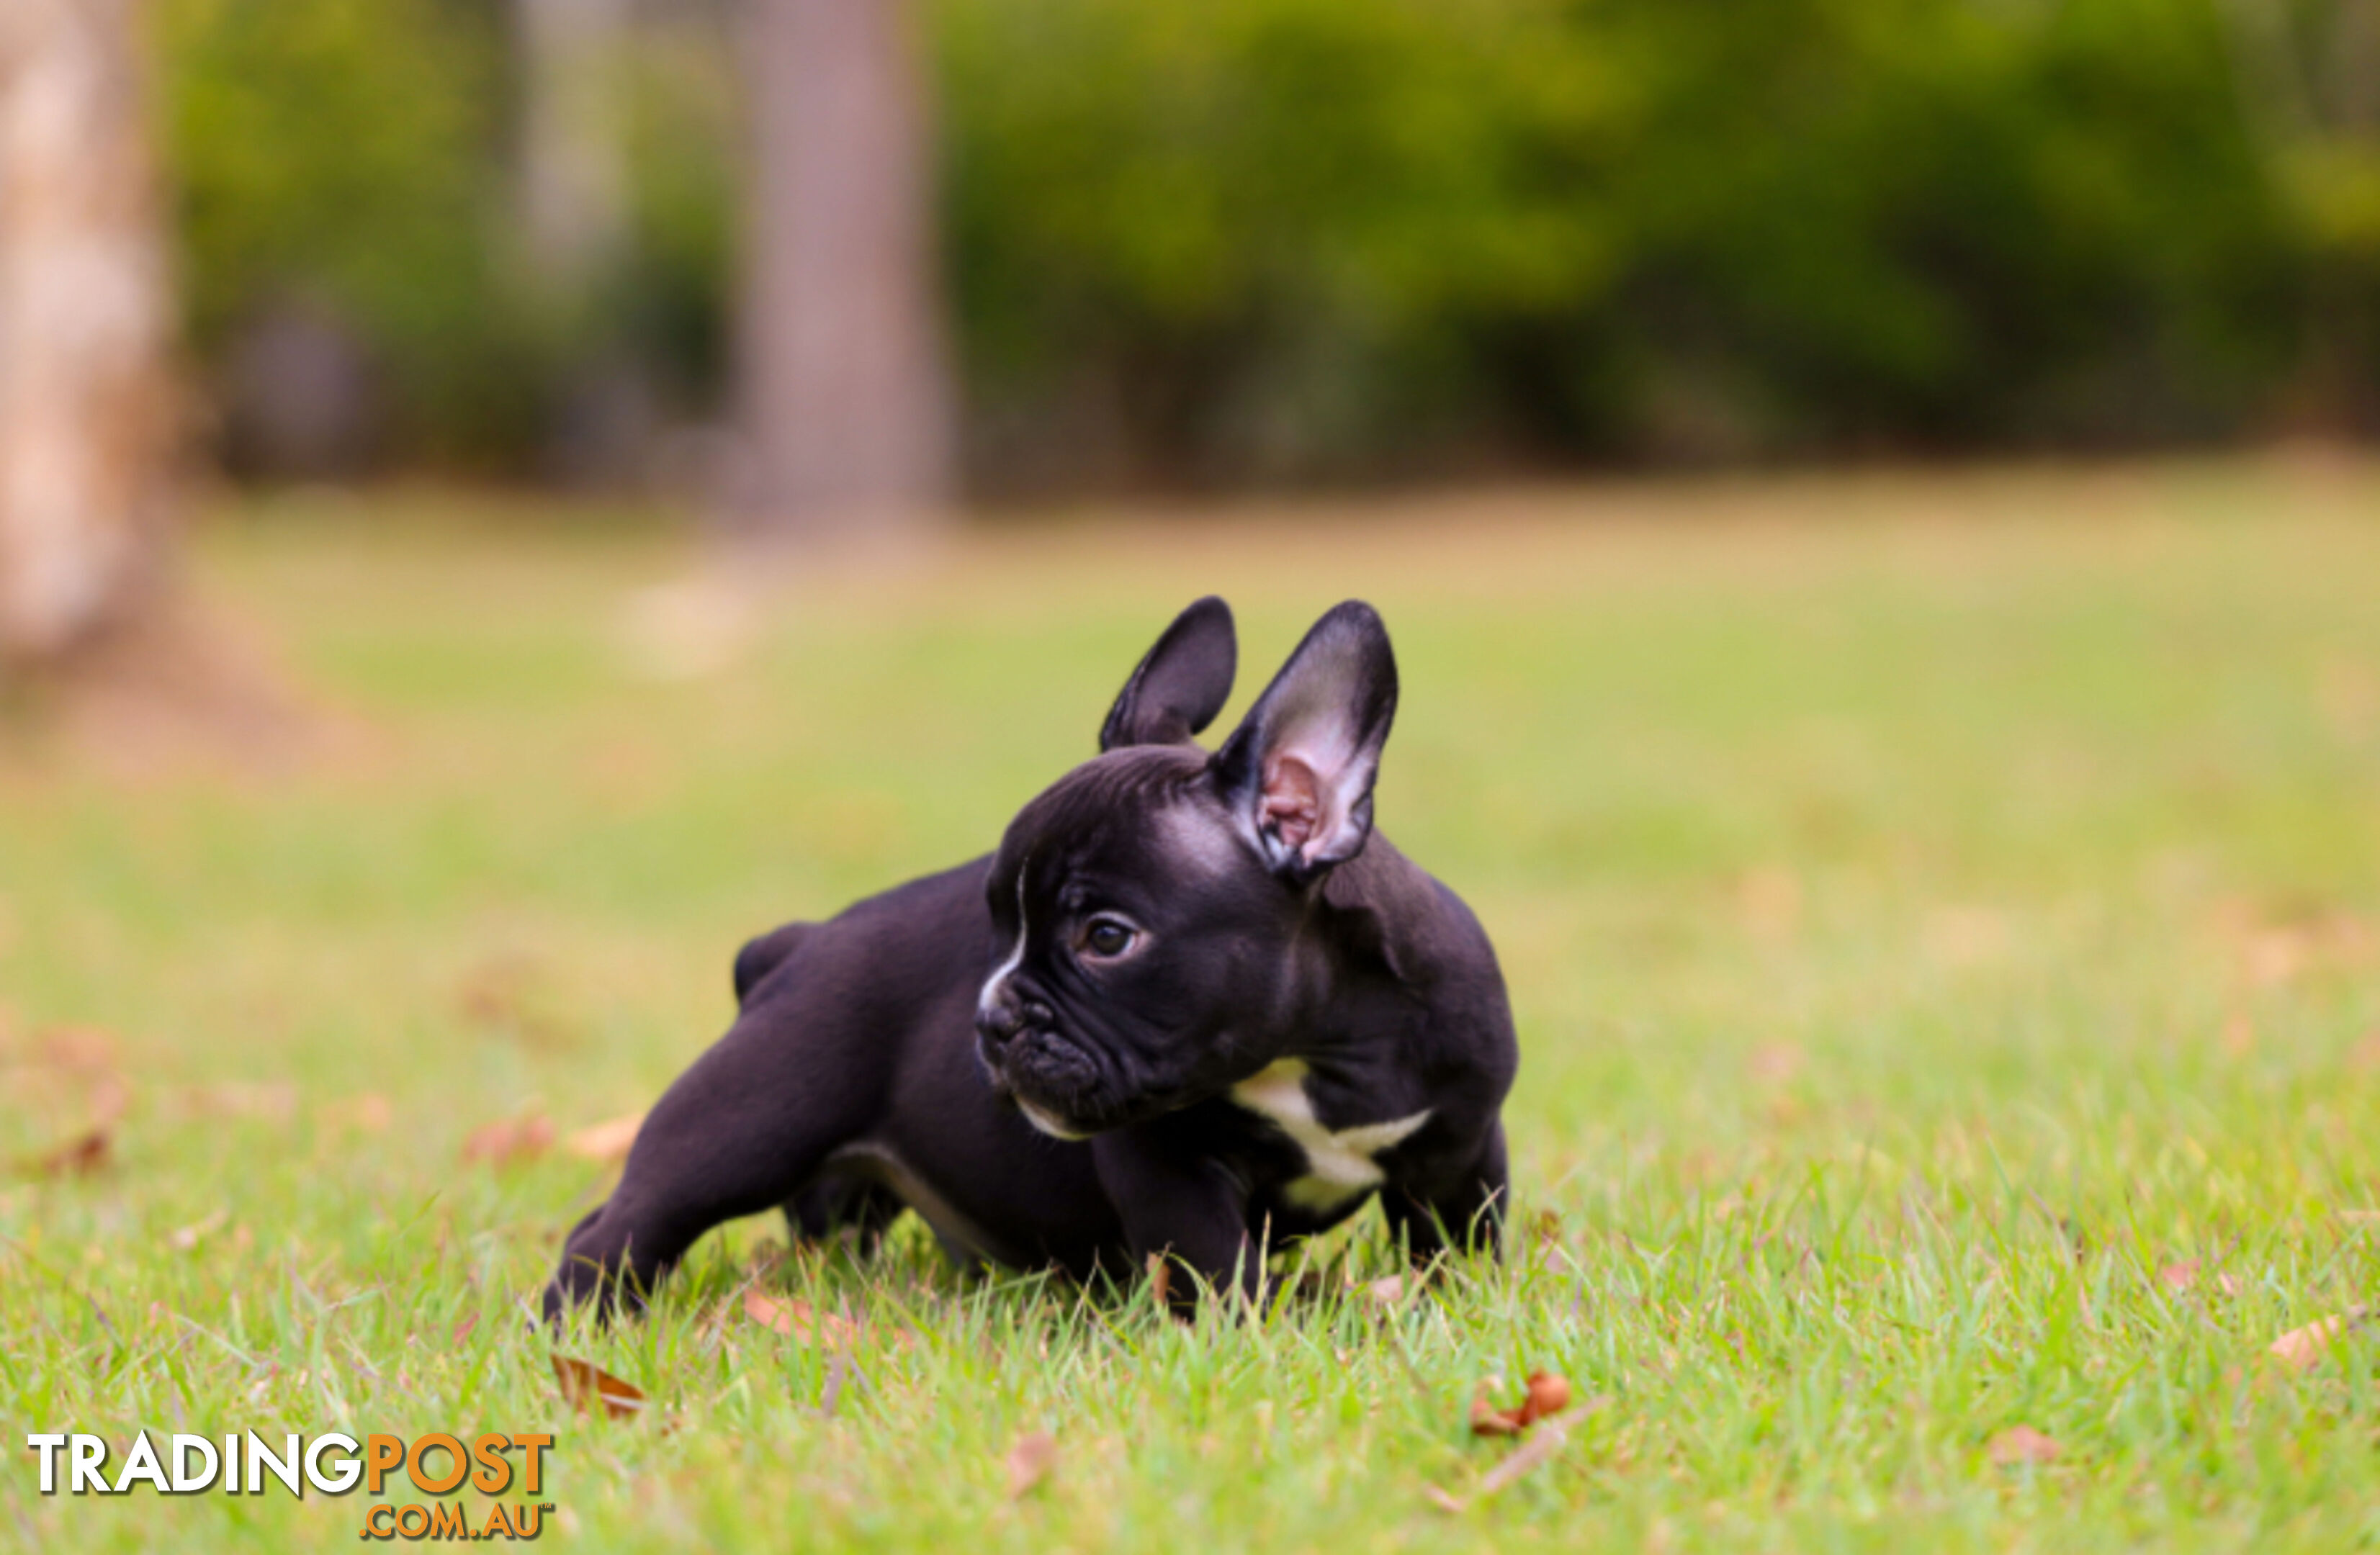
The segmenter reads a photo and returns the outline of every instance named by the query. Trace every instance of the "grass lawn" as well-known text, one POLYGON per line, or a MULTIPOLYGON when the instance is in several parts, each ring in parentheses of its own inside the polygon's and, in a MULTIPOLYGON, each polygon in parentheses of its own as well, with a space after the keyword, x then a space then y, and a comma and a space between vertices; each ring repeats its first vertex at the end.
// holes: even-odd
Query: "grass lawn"
POLYGON ((204 533, 206 578, 355 729, 332 757, 297 772, 97 774, 48 754, 0 760, 0 1395, 9 1432, 0 1547, 120 1549, 352 1549, 370 1507, 421 1496, 39 1496, 28 1431, 135 1432, 555 1432, 545 1484, 546 1541, 594 1549, 887 1547, 977 1550, 1502 1548, 1530 1537, 1636 1549, 2370 1549, 2380 1545, 2380 1325, 2346 1332, 2301 1369, 2267 1354, 2280 1334, 2380 1299, 2380 466, 2253 464, 1615 487, 1328 508, 1047 518, 968 536, 942 558, 796 583, 743 660, 691 681, 639 675, 620 632, 625 602, 691 555, 649 523, 405 495, 236 505, 204 533), (748 1221, 704 1242, 649 1320, 548 1341, 521 1323, 565 1228, 606 1191, 606 1168, 566 1148, 574 1129, 640 1109, 728 1020, 728 958, 747 934, 987 850, 1018 803, 1087 753, 1122 677, 1174 609, 1211 588, 1240 609, 1245 704, 1316 613, 1348 594, 1374 600, 1395 634, 1405 690, 1378 800, 1382 829, 1469 898, 1500 946, 1525 1055, 1507 1115, 1518 1195, 1512 1255, 1385 1307, 1353 1286, 1393 1272, 1373 1213, 1310 1253, 1324 1291, 1258 1320, 1183 1325, 1028 1274, 962 1279, 911 1222, 877 1263, 786 1248, 780 1223, 748 1221), (1574 1383, 1566 1442, 1493 1500, 1446 1512, 1514 1450, 1466 1428, 1475 1384, 1543 1368, 1574 1383), (642 1418, 574 1418, 549 1361, 557 1347, 649 1392, 642 1418), (862 1324, 846 1358, 752 1320, 750 1292, 862 1324), (122 1081, 129 1093, 99 1170, 38 1171, 122 1081), (559 1138, 504 1165, 464 1157, 475 1129, 537 1115, 559 1138), (1052 1432, 1055 1471, 1012 1501, 1011 1445, 1052 1432))

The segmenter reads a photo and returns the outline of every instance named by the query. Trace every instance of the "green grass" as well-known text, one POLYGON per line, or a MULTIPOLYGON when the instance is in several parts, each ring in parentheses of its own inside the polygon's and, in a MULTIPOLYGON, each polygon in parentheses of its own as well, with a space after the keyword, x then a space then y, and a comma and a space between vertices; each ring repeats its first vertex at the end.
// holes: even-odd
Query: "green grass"
MULTIPOLYGON (((2265 1358, 2276 1335, 2380 1296, 2380 470, 2265 464, 1616 488, 1337 509, 1045 521, 969 539, 942 561, 796 582, 747 661, 691 683, 639 680, 618 645, 623 601, 688 558, 638 523, 445 512, 427 496, 251 505, 208 530, 208 579, 357 729, 304 771, 103 775, 54 754, 0 763, 0 1152, 19 1161, 75 1129, 91 1087, 42 1057, 54 1027, 106 1031, 133 1093, 106 1172, 0 1185, 0 1380, 13 1462, 0 1477, 0 1545, 115 1549, 356 1547, 364 1497, 38 1497, 22 1432, 556 1430, 548 1540, 584 1548, 1507 1549, 1530 1537, 1640 1549, 2350 1549, 2380 1546, 2380 1341, 2366 1330, 2299 1375, 2265 1358), (472 1128, 536 1109, 565 1130, 641 1107, 726 1021, 728 958, 745 935, 984 850, 1015 805, 1088 750, 1109 696, 1174 608, 1211 587, 1240 607, 1247 698, 1316 612, 1350 593, 1374 599, 1396 634, 1406 693, 1378 796, 1382 827, 1475 905, 1504 954, 1525 1055, 1508 1114, 1523 1233, 1502 1268, 1472 1268, 1383 1315, 1338 1295, 1190 1329, 1027 1275, 964 1281, 912 1229, 874 1266, 782 1251, 782 1228, 756 1220, 706 1241, 650 1320, 560 1343, 650 1392, 659 1419, 575 1421, 520 1311, 604 1173, 560 1150, 504 1172, 460 1159, 472 1128), (1607 1402, 1540 1470, 1459 1517, 1436 1508, 1510 1452, 1464 1428, 1475 1381, 1545 1367, 1607 1402), (751 1280, 870 1325, 826 1416, 832 1361, 741 1316, 751 1280), (1002 1458, 1031 1429, 1060 1440, 1055 1476, 1012 1504, 1002 1458), (1986 1443, 2019 1424, 2059 1441, 2053 1464, 2000 1467, 1986 1443)), ((1315 1252, 1332 1287, 1391 1272, 1371 1217, 1315 1252)))

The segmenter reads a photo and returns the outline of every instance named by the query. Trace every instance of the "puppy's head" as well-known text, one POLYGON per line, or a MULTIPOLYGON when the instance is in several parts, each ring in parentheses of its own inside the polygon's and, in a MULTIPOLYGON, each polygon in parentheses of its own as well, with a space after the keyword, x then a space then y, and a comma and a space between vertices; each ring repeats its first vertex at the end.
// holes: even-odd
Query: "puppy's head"
POLYGON ((1129 680, 1101 730, 1102 753, 1032 801, 1011 823, 988 876, 989 904, 1002 958, 982 987, 978 1007, 978 1051, 991 1079, 1045 1132, 1074 1139, 1134 1123, 1219 1093, 1277 1057, 1299 1012, 1301 935, 1323 876, 1361 851, 1371 831, 1372 789, 1398 693, 1393 656, 1378 615, 1360 601, 1339 605, 1314 626, 1233 734, 1212 757, 1192 741, 1227 700, 1236 665, 1232 615, 1212 597, 1194 604, 1165 633, 1129 680))

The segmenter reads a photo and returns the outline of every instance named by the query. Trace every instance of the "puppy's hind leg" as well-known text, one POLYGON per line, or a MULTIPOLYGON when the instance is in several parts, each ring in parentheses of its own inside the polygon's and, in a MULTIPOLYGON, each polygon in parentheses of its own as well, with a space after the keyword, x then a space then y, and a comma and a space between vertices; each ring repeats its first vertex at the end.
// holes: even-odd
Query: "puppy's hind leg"
POLYGON ((866 1044, 821 1041, 828 1019, 796 997, 771 997, 752 1007, 663 1094, 639 1131, 620 1182, 603 1207, 573 1229, 542 1304, 549 1320, 591 1298, 605 1314, 616 1299, 642 1302, 698 1237, 722 1222, 784 1204, 837 1148, 864 1127, 880 1097, 882 1064, 866 1044))

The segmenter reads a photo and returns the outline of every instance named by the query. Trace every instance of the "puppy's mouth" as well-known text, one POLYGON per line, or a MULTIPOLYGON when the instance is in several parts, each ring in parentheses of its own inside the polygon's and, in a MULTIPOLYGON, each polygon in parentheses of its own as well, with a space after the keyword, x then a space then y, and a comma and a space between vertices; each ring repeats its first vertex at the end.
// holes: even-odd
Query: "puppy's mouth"
POLYGON ((1092 1137, 1088 1132, 1076 1130, 1065 1121, 1011 1091, 1011 1099, 1029 1124, 1044 1134, 1062 1141, 1078 1142, 1092 1137))
POLYGON ((982 1043, 978 1048, 996 1090, 1007 1097, 1029 1124, 1048 1137, 1078 1142, 1131 1121, 1130 1110, 1116 1104, 1105 1069, 1095 1055, 1086 1048, 1044 1028, 1023 1031, 999 1046, 982 1043))

